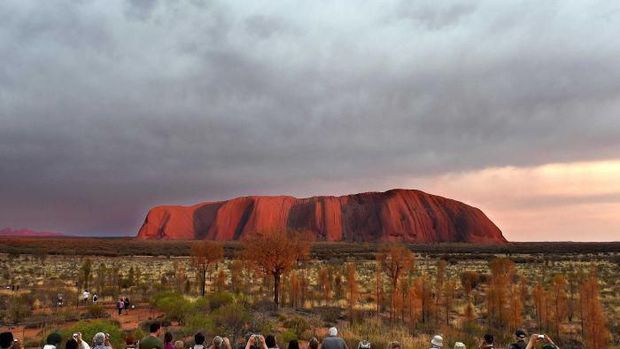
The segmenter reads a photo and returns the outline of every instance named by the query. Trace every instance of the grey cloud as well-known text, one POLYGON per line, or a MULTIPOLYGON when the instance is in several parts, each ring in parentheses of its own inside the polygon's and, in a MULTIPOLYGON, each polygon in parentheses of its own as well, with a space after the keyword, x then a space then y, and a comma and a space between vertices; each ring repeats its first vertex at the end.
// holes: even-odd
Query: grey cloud
POLYGON ((620 85, 619 46, 615 37, 620 26, 601 17, 617 8, 604 2, 596 5, 538 3, 535 14, 512 2, 430 3, 405 11, 400 3, 359 8, 356 1, 346 5, 358 12, 343 11, 343 3, 264 8, 241 2, 64 2, 60 7, 18 0, 0 2, 0 62, 0 184, 0 224, 75 232, 133 233, 151 204, 185 203, 250 194, 288 194, 305 195, 365 190, 387 177, 417 176, 503 165, 534 165, 543 163, 617 157, 620 146, 620 120, 617 116, 620 85))

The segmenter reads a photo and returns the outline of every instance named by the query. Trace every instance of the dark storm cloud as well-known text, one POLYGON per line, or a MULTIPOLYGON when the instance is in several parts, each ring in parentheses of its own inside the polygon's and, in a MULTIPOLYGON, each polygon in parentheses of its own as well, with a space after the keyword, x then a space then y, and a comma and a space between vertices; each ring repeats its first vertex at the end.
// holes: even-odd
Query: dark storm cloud
POLYGON ((18 0, 0 2, 0 186, 0 226, 26 227, 86 233, 134 233, 149 205, 185 203, 250 194, 292 194, 339 193, 369 189, 383 177, 418 176, 503 165, 523 166, 555 162, 617 157, 620 149, 620 45, 616 38, 620 25, 609 17, 619 6, 606 2, 582 4, 557 3, 459 2, 406 2, 362 6, 358 2, 326 4, 312 2, 260 5, 246 2, 90 1, 52 3, 18 0))

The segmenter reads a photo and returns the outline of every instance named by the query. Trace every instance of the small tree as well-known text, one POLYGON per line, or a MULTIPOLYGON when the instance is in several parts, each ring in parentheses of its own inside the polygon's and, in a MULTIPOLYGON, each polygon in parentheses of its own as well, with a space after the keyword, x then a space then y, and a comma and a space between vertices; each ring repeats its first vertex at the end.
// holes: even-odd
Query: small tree
POLYGON ((454 301, 456 297, 456 283, 454 280, 450 280, 444 283, 443 295, 445 314, 446 325, 449 326, 450 324, 450 313, 454 306, 454 301))
POLYGON ((598 279, 594 270, 582 283, 580 289, 580 303, 582 322, 582 331, 584 343, 586 348, 607 349, 611 336, 607 324, 603 308, 599 298, 599 290, 598 279))
POLYGON ((540 282, 535 285, 532 294, 534 300, 534 304, 536 312, 536 317, 539 328, 542 330, 547 328, 547 299, 545 289, 540 282))
POLYGON ((304 259, 309 255, 310 249, 310 242, 308 238, 296 232, 290 231, 272 231, 270 232, 257 232, 248 236, 242 243, 242 257, 261 272, 266 275, 272 276, 274 282, 273 287, 274 305, 276 309, 279 307, 280 299, 280 283, 282 275, 295 267, 298 262, 304 259))
POLYGON ((549 298, 552 306, 551 319, 551 326, 555 331, 556 337, 559 338, 560 332, 560 325, 563 319, 567 316, 568 312, 567 292, 566 291, 568 283, 563 274, 555 274, 551 282, 551 288, 549 292, 549 298))
POLYGON ((397 288, 399 279, 403 273, 414 266, 415 258, 412 252, 404 246, 396 244, 398 245, 392 245, 385 249, 377 255, 377 259, 382 269, 391 281, 392 291, 392 305, 390 313, 391 319, 394 319, 394 304, 397 294, 397 288))
POLYGON ((347 298, 349 307, 349 311, 350 321, 353 322, 354 320, 354 307, 359 297, 359 286, 356 275, 356 266, 353 262, 346 264, 346 280, 347 298))
POLYGON ((92 265, 92 261, 88 258, 86 258, 83 262, 81 268, 80 267, 81 272, 81 276, 83 281, 83 288, 87 290, 89 286, 89 282, 91 278, 92 265))
POLYGON ((328 306, 330 299, 331 301, 332 285, 331 280, 330 273, 329 269, 323 265, 319 271, 318 278, 320 290, 322 291, 324 303, 328 306))
POLYGON ((216 264, 223 259, 224 255, 223 246, 219 243, 207 240, 194 243, 191 248, 192 261, 192 265, 196 270, 199 275, 201 290, 201 294, 204 298, 205 294, 206 278, 210 266, 216 264))

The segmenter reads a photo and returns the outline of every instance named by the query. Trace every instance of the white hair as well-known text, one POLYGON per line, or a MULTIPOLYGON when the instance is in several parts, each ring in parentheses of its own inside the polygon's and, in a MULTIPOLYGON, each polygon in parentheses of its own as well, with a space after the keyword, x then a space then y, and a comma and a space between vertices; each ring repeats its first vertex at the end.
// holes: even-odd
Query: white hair
POLYGON ((104 344, 105 338, 105 334, 101 332, 99 332, 95 334, 93 338, 93 342, 96 344, 104 344))
POLYGON ((335 327, 331 327, 329 330, 329 335, 332 336, 337 336, 338 332, 337 328, 335 327))

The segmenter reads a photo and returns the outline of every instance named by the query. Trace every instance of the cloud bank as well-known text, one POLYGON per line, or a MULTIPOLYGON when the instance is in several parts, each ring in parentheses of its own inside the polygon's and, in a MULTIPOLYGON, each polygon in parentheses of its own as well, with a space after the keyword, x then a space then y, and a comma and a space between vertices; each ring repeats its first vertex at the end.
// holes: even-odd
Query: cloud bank
MULTIPOLYGON (((63 1, 52 3, 24 0, 0 1, 0 225, 92 234, 134 234, 149 206, 164 203, 186 203, 251 194, 338 194, 384 188, 387 178, 436 178, 446 174, 505 167, 524 167, 619 158, 620 147, 620 44, 617 40, 619 5, 612 2, 546 2, 392 1, 364 4, 355 1, 254 3, 246 1, 63 1)), ((392 188, 410 183, 405 180, 388 183, 392 188)))

